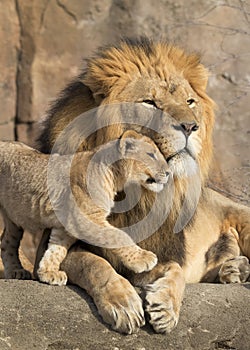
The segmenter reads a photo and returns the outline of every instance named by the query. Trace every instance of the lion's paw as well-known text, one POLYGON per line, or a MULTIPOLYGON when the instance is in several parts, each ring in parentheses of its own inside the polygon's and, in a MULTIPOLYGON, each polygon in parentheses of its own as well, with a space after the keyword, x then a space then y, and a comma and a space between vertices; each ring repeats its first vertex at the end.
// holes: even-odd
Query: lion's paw
POLYGON ((116 281, 112 281, 106 284, 98 293, 98 297, 94 298, 99 313, 102 317, 104 321, 110 325, 113 329, 121 333, 130 334, 137 332, 145 323, 144 315, 144 311, 142 305, 142 301, 136 291, 132 286, 127 280, 120 276, 116 281))
POLYGON ((60 286, 68 284, 67 283, 67 274, 63 271, 50 271, 42 272, 38 270, 37 273, 38 277, 41 282, 47 283, 51 285, 56 285, 60 286))
POLYGON ((241 283, 246 282, 250 274, 250 265, 248 260, 247 257, 243 256, 239 256, 232 259, 230 259, 224 262, 221 267, 219 271, 219 278, 221 283, 241 283))
POLYGON ((7 272, 9 271, 5 271, 5 278, 8 279, 13 279, 28 280, 32 279, 32 276, 30 272, 22 268, 17 268, 7 272))
POLYGON ((153 252, 141 249, 137 251, 131 256, 130 256, 128 260, 124 261, 123 261, 125 266, 129 269, 136 273, 140 273, 149 271, 153 269, 156 265, 158 261, 157 257, 153 252))
POLYGON ((172 329, 176 327, 179 317, 179 309, 177 305, 176 306, 176 301, 171 292, 170 288, 163 286, 161 287, 158 279, 157 283, 150 284, 146 287, 145 306, 145 310, 147 314, 149 321, 156 333, 169 333, 172 329))

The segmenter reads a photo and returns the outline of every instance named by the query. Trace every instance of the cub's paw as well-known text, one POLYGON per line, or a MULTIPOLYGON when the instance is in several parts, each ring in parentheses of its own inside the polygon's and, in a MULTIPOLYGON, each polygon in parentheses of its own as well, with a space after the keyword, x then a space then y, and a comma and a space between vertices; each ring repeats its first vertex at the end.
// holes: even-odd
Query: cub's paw
POLYGON ((13 279, 28 280, 32 279, 32 274, 28 271, 22 268, 17 268, 10 271, 5 271, 5 278, 8 279, 13 279))
POLYGON ((94 296, 94 300, 100 314, 105 322, 109 324, 113 329, 121 333, 130 334, 137 332, 145 323, 143 307, 142 306, 142 301, 136 291, 133 287, 127 280, 120 276, 115 280, 109 282, 102 288, 98 291, 98 295, 94 296))
POLYGON ((157 256, 153 253, 149 251, 141 249, 130 255, 126 260, 124 258, 123 262, 126 267, 136 273, 140 273, 152 270, 156 265, 158 261, 157 256))
POLYGON ((219 271, 219 278, 221 283, 241 283, 246 282, 250 274, 250 265, 248 260, 247 257, 243 256, 239 256, 232 259, 230 259, 224 262, 221 267, 219 271))
POLYGON ((179 304, 171 291, 171 289, 165 285, 161 285, 161 278, 152 284, 147 285, 145 289, 146 293, 145 300, 145 311, 148 317, 149 322, 157 333, 169 333, 172 329, 176 327, 179 317, 179 304))
POLYGON ((68 284, 67 283, 67 274, 63 271, 50 271, 42 272, 38 270, 37 273, 38 277, 40 281, 51 285, 56 285, 60 286, 68 284))

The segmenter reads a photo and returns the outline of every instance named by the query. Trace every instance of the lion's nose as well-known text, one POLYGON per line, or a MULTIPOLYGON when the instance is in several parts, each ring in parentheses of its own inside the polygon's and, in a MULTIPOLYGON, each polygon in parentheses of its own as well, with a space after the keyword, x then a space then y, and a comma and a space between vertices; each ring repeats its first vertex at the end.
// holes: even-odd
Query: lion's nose
POLYGON ((196 131, 200 128, 199 127, 196 122, 184 122, 180 124, 182 128, 184 133, 187 137, 191 135, 190 134, 194 131, 196 131))

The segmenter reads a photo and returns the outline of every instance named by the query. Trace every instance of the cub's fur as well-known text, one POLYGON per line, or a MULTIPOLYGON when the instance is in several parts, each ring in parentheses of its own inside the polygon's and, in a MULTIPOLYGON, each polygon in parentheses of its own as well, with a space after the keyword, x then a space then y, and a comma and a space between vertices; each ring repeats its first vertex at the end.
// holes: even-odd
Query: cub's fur
MULTIPOLYGON (((50 153, 62 131, 73 121, 80 117, 82 127, 67 134, 57 151, 63 154, 74 152, 75 140, 89 125, 89 114, 91 109, 97 108, 101 113, 93 113, 91 121, 97 129, 81 145, 82 149, 90 150, 99 145, 118 138, 129 128, 150 136, 156 143, 168 162, 174 178, 174 193, 172 207, 170 213, 151 236, 139 243, 141 247, 154 252, 158 258, 158 265, 148 273, 136 274, 124 270, 115 256, 109 251, 91 246, 86 251, 81 244, 71 249, 63 264, 63 268, 67 273, 71 281, 86 289, 93 298, 101 316, 116 330, 127 333, 135 332, 145 323, 145 313, 156 332, 169 332, 175 327, 178 321, 182 298, 186 282, 212 281, 231 282, 246 280, 250 272, 247 258, 238 257, 240 253, 250 257, 250 209, 235 203, 207 187, 207 181, 213 152, 212 137, 214 122, 214 103, 206 93, 208 73, 197 54, 190 54, 179 48, 164 41, 154 41, 146 39, 123 40, 119 44, 101 49, 87 62, 86 69, 60 95, 49 111, 39 138, 40 149, 50 153), (142 286, 145 290, 143 303, 132 285, 142 286), (180 223, 179 232, 175 233, 176 223, 180 223)), ((127 213, 114 214, 109 218, 110 223, 118 227, 128 227, 144 220, 154 203, 154 194, 143 189, 140 202, 127 213)), ((163 212, 169 201, 168 192, 164 190, 159 194, 163 195, 159 215, 163 212)), ((131 185, 126 194, 134 191, 131 185)))
POLYGON ((70 156, 61 156, 57 154, 45 155, 21 143, 11 142, 0 142, 0 208, 2 212, 5 226, 2 242, 1 251, 6 278, 30 278, 29 273, 23 269, 18 258, 18 249, 24 228, 32 232, 47 228, 52 228, 49 246, 42 259, 37 273, 41 281, 53 284, 66 284, 67 278, 65 272, 59 271, 60 265, 66 255, 68 248, 79 238, 89 243, 111 249, 113 254, 128 268, 136 272, 150 271, 157 263, 157 258, 154 253, 142 249, 124 232, 110 225, 106 219, 114 204, 114 198, 117 191, 123 190, 125 185, 134 182, 152 191, 157 192, 161 191, 169 176, 167 163, 155 144, 147 137, 139 134, 134 131, 126 131, 120 140, 108 144, 95 151, 77 153, 72 161, 70 156), (79 207, 79 213, 74 206, 75 201, 79 207), (70 183, 66 183, 70 171, 70 183), (67 232, 63 224, 64 219, 67 232))

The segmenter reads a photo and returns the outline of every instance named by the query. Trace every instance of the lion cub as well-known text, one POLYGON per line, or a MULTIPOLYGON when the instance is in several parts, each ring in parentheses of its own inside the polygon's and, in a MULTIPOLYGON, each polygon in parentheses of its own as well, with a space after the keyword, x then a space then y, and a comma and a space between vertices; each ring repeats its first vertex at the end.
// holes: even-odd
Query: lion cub
POLYGON ((129 130, 124 133, 121 139, 112 142, 100 147, 94 151, 77 153, 73 156, 66 155, 62 156, 57 154, 45 155, 19 142, 0 142, 0 209, 3 215, 5 227, 2 239, 1 252, 6 278, 31 278, 30 274, 24 270, 18 257, 18 250, 24 229, 34 232, 47 228, 52 228, 51 235, 48 247, 39 265, 37 275, 41 281, 51 284, 64 285, 68 281, 65 272, 59 270, 60 264, 65 257, 69 248, 78 238, 88 243, 112 249, 112 253, 116 254, 126 267, 138 273, 150 270, 157 264, 156 254, 138 247, 127 233, 110 225, 106 219, 114 205, 114 199, 116 192, 124 189, 126 183, 135 182, 154 192, 161 191, 169 176, 167 163, 157 147, 150 138, 129 130))

